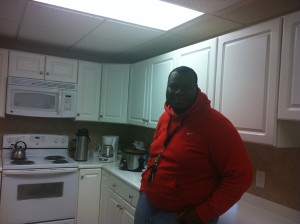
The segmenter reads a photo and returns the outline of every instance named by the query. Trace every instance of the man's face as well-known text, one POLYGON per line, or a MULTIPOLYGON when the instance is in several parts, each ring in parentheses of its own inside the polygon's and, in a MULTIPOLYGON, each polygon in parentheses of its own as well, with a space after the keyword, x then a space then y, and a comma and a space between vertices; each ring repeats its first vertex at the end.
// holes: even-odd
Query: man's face
POLYGON ((194 103, 197 93, 198 87, 197 89, 197 84, 192 74, 181 74, 175 71, 170 74, 167 87, 166 96, 167 103, 171 106, 176 114, 182 113, 183 112, 190 107, 194 103))

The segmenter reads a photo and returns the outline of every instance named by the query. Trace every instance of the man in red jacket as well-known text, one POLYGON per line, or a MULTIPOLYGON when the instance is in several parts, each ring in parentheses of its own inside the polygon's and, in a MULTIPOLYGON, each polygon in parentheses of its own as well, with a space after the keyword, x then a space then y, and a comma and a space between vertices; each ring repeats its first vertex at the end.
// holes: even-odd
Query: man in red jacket
POLYGON ((219 216, 225 212, 238 201, 251 184, 252 178, 252 169, 246 149, 237 131, 230 121, 217 111, 211 108, 209 100, 205 94, 201 92, 197 85, 197 75, 191 68, 183 66, 174 69, 169 76, 166 95, 165 111, 159 119, 150 150, 150 154, 146 169, 143 173, 140 188, 141 194, 137 205, 134 224, 216 224, 219 216))

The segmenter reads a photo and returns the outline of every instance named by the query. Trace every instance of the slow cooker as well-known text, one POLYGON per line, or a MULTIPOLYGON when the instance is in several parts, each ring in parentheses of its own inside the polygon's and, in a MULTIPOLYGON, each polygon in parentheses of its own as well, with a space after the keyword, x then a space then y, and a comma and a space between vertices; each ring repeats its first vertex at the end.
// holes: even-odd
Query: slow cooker
POLYGON ((147 152, 146 150, 142 150, 134 148, 130 148, 126 149, 122 149, 122 157, 120 161, 119 167, 121 170, 125 170, 137 172, 142 172, 145 167, 145 158, 144 158, 147 152))

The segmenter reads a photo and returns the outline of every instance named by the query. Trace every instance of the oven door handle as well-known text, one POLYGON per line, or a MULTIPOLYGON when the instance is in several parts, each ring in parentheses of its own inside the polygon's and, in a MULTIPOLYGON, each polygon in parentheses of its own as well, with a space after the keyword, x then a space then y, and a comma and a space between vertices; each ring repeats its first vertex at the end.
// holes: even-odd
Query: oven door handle
POLYGON ((78 168, 66 168, 68 169, 60 168, 56 168, 58 169, 52 168, 54 169, 37 169, 19 170, 3 170, 3 175, 47 175, 64 174, 73 173, 78 171, 78 168))

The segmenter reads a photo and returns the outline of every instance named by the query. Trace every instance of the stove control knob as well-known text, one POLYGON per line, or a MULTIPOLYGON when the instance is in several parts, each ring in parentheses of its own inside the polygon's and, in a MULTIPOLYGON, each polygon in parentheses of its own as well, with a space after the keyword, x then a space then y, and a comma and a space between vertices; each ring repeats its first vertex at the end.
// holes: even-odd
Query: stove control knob
POLYGON ((58 143, 59 142, 58 138, 55 138, 54 141, 54 143, 58 143))
POLYGON ((66 139, 63 137, 62 136, 61 143, 65 143, 66 139))

